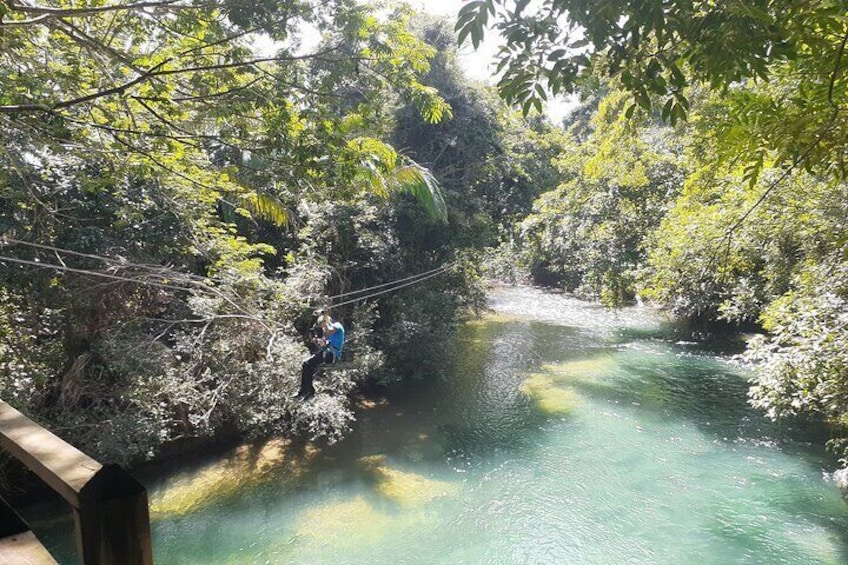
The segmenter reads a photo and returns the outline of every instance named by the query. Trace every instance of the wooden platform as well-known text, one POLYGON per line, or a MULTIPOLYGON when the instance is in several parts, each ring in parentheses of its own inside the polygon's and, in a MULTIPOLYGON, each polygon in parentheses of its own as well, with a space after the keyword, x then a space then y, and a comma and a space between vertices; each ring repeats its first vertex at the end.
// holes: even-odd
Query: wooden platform
POLYGON ((0 538, 0 561, 5 565, 56 565, 57 563, 51 556, 31 531, 27 531, 22 533, 10 536, 4 538, 0 538))

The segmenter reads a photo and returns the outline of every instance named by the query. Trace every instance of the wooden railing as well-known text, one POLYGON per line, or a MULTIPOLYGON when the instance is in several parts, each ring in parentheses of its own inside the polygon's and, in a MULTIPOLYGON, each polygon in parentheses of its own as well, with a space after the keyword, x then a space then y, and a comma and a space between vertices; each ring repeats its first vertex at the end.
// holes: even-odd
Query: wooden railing
MULTIPOLYGON (((153 563, 147 494, 144 487, 117 465, 102 465, 34 422, 4 402, 0 400, 0 446, 32 471, 71 506, 74 519, 77 547, 83 565, 149 565, 153 563)), ((4 500, 0 503, 0 562, 7 563, 6 557, 14 551, 32 550, 34 558, 44 551, 24 522, 4 500)), ((43 563, 52 561, 33 560, 21 562, 43 563)))

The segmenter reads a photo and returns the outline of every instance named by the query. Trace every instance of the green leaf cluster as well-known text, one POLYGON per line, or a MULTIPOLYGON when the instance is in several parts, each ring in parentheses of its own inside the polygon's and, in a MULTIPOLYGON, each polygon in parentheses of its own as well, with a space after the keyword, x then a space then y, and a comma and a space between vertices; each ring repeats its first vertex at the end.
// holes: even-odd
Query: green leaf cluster
POLYGON ((549 91, 555 94, 590 87, 597 76, 628 92, 632 100, 625 112, 629 119, 639 110, 646 112, 659 107, 661 119, 674 125, 690 116, 690 85, 748 98, 733 109, 740 144, 727 146, 736 159, 743 150, 750 158, 748 181, 754 182, 761 169, 760 154, 771 153, 778 163, 800 163, 812 171, 845 179, 846 136, 844 115, 848 101, 848 22, 845 18, 846 4, 841 0, 810 3, 802 0, 702 1, 633 2, 629 0, 544 0, 529 14, 526 1, 483 0, 465 3, 456 22, 461 42, 470 36, 476 47, 490 26, 503 43, 497 55, 500 93, 507 101, 519 105, 526 114, 531 108, 540 108, 549 91), (748 87, 755 83, 767 85, 777 82, 781 84, 762 89, 758 97, 748 95, 748 87))

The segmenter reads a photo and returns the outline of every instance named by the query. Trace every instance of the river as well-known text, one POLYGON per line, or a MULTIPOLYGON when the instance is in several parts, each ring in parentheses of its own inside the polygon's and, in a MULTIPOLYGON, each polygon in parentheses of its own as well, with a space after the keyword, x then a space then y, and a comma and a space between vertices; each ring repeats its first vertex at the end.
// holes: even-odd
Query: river
POLYGON ((143 477, 150 491, 156 561, 162 564, 263 563, 576 563, 607 564, 848 563, 848 506, 824 472, 836 464, 807 430, 770 422, 746 405, 747 372, 733 364, 729 355, 740 347, 736 339, 696 339, 671 327, 660 315, 645 307, 611 311, 576 299, 526 288, 501 288, 491 292, 491 314, 465 327, 454 347, 445 353, 446 370, 426 381, 413 383, 359 409, 353 433, 333 447, 297 446, 279 439, 241 447, 224 455, 143 477))

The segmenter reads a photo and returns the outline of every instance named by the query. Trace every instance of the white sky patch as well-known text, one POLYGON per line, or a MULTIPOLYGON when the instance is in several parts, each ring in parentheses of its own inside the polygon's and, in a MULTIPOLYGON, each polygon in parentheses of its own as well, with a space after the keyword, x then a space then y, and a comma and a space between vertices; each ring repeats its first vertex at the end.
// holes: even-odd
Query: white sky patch
MULTIPOLYGON (((461 67, 468 78, 491 85, 496 83, 494 72, 496 63, 495 56, 502 40, 493 30, 487 30, 481 45, 475 51, 469 40, 459 49, 458 58, 461 67)), ((459 11, 466 2, 462 0, 409 0, 408 3, 414 8, 422 12, 437 16, 446 16, 454 24, 459 11)), ((579 103, 577 96, 551 96, 543 106, 545 115, 555 124, 561 123, 562 119, 576 107, 579 103)))
MULTIPOLYGON (((458 61, 465 74, 469 79, 491 85, 496 84, 495 69, 495 56, 502 40, 493 30, 488 30, 481 45, 475 50, 469 41, 459 49, 458 61)), ((407 0, 408 4, 417 10, 431 15, 447 17, 454 24, 459 11, 466 2, 462 0, 407 0)), ((544 104, 544 114, 556 125, 579 104, 576 96, 552 96, 544 104)), ((299 45, 295 53, 302 54, 314 52, 320 43, 321 38, 318 29, 309 25, 304 25, 296 31, 299 45)), ((273 40, 265 34, 259 34, 253 43, 253 47, 262 56, 271 56, 285 44, 273 40)))

